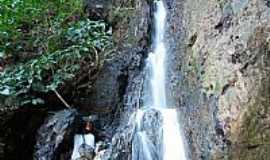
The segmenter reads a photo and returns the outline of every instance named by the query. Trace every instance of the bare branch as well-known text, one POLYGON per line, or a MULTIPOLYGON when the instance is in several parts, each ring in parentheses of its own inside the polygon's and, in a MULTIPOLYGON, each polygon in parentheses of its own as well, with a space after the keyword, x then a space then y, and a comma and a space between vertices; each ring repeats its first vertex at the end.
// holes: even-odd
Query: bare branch
POLYGON ((56 90, 53 90, 54 92, 57 96, 67 108, 71 109, 71 107, 63 98, 56 90))

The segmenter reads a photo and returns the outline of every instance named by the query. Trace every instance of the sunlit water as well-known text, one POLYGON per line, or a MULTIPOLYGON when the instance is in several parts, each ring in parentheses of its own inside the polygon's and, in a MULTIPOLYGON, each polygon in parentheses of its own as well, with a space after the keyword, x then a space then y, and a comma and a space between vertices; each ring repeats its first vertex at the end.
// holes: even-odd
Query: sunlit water
POLYGON ((157 9, 154 15, 155 25, 154 46, 154 52, 150 53, 148 58, 147 61, 147 67, 149 67, 151 72, 151 88, 152 102, 152 106, 157 107, 165 107, 167 106, 166 102, 165 81, 165 66, 166 50, 164 42, 164 38, 166 17, 166 11, 162 1, 157 1, 156 4, 157 9))
MULTIPOLYGON (((155 26, 154 45, 153 43, 154 50, 149 56, 147 60, 147 67, 151 70, 150 89, 151 95, 150 99, 146 99, 147 103, 152 107, 147 107, 143 109, 138 110, 136 114, 136 132, 135 134, 136 138, 134 144, 136 144, 135 147, 140 147, 140 149, 136 149, 137 152, 133 155, 133 160, 186 160, 185 152, 180 130, 179 122, 176 109, 167 107, 166 97, 165 80, 165 71, 166 67, 165 63, 166 59, 166 47, 164 42, 164 38, 166 19, 166 10, 162 1, 155 1, 156 10, 154 14, 155 26), (155 129, 153 125, 154 130, 161 129, 162 133, 161 135, 157 133, 153 133, 149 130, 149 126, 143 127, 142 122, 148 121, 144 116, 149 116, 148 109, 154 109, 161 114, 161 124, 155 129), (153 140, 153 136, 160 136, 153 140), (160 143, 154 142, 156 140, 162 141, 160 143), (157 149, 162 148, 161 152, 157 149), (149 135, 150 132, 153 135, 149 135), (160 147, 156 145, 162 145, 160 147)), ((156 120, 157 125, 159 120, 156 120)))
POLYGON ((177 117, 177 113, 175 109, 164 109, 162 110, 163 122, 163 149, 164 147, 163 154, 163 160, 186 160, 185 152, 183 143, 180 131, 179 122, 178 118, 177 117))

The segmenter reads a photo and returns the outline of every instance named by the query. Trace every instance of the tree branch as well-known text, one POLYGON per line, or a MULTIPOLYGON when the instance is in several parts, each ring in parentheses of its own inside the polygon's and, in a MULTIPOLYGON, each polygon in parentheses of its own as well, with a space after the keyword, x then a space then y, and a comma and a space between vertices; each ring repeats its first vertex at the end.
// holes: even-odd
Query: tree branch
POLYGON ((71 109, 71 107, 63 98, 56 90, 53 90, 54 92, 57 96, 67 108, 71 109))

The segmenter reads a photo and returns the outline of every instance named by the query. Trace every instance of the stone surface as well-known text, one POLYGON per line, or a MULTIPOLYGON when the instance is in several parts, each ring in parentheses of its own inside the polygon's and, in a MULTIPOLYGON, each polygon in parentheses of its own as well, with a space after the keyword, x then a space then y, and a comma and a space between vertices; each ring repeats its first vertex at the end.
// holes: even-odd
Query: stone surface
POLYGON ((270 148, 269 141, 270 132, 269 123, 270 91, 269 86, 270 82, 269 75, 270 58, 269 49, 270 31, 269 33, 270 21, 270 11, 266 1, 256 0, 242 0, 236 1, 214 0, 205 1, 201 0, 188 0, 181 2, 175 0, 172 4, 172 11, 170 17, 170 27, 168 30, 168 34, 173 36, 167 41, 173 41, 177 44, 170 43, 172 55, 178 57, 177 60, 171 60, 169 66, 173 65, 172 73, 169 78, 172 86, 170 91, 174 101, 174 105, 179 106, 181 111, 183 126, 186 134, 187 144, 190 150, 190 157, 195 160, 206 159, 224 160, 225 159, 239 160, 246 159, 251 160, 256 159, 265 160, 269 158, 269 152, 270 148), (178 37, 182 34, 182 38, 178 37))
POLYGON ((75 117, 77 112, 73 109, 74 110, 65 110, 59 111, 48 117, 45 122, 39 129, 37 135, 34 156, 33 154, 33 159, 38 160, 48 160, 59 159, 65 157, 70 157, 71 155, 69 152, 73 145, 74 144, 71 144, 75 130, 74 132, 75 127, 74 124, 75 117))
POLYGON ((140 109, 140 110, 136 112, 136 120, 132 120, 136 122, 135 130, 133 135, 132 146, 132 159, 137 160, 142 160, 146 158, 145 151, 147 149, 148 149, 150 157, 153 159, 157 160, 161 160, 163 155, 162 148, 163 140, 162 142, 163 136, 163 130, 162 126, 163 120, 162 113, 158 110, 152 108, 150 109, 140 109), (147 144, 149 148, 144 148, 145 143, 147 144), (144 138, 141 136, 145 136, 144 138))
POLYGON ((89 160, 93 160, 94 156, 94 148, 91 147, 91 146, 84 144, 82 144, 79 148, 79 152, 81 157, 77 160, 84 160, 82 159, 89 160))
POLYGON ((123 98, 129 85, 131 84, 138 83, 134 79, 138 75, 139 75, 143 67, 144 63, 144 59, 147 52, 148 35, 150 19, 150 9, 146 1, 136 0, 138 1, 130 0, 121 1, 117 0, 109 4, 112 6, 109 14, 110 16, 109 18, 112 24, 113 39, 116 45, 116 48, 112 50, 110 54, 109 53, 106 61, 105 61, 97 79, 94 85, 92 94, 90 94, 89 100, 87 100, 91 102, 86 102, 87 106, 81 109, 91 110, 91 108, 94 110, 98 110, 98 107, 106 113, 110 113, 115 110, 118 105, 123 102, 123 98))
POLYGON ((109 13, 110 17, 108 19, 112 26, 112 31, 114 42, 117 47, 112 52, 105 62, 93 87, 93 93, 89 97, 89 105, 81 109, 86 111, 93 110, 105 110, 104 114, 99 117, 102 122, 101 126, 112 138, 110 146, 98 153, 95 159, 100 159, 104 160, 109 159, 113 159, 126 160, 131 159, 131 143, 134 126, 134 122, 129 118, 137 108, 139 108, 143 82, 144 62, 147 54, 149 39, 150 21, 150 7, 146 0, 114 0, 112 4, 111 12, 109 13))

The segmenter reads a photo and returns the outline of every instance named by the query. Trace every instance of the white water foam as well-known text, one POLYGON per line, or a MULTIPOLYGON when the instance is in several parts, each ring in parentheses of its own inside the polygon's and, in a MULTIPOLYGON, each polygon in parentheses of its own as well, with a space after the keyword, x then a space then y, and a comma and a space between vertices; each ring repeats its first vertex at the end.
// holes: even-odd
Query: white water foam
MULTIPOLYGON (((155 22, 154 48, 154 52, 150 53, 147 62, 147 67, 149 67, 151 71, 151 84, 150 88, 151 96, 151 100, 147 99, 148 103, 151 107, 150 108, 158 110, 162 116, 162 126, 161 124, 163 134, 162 139, 162 143, 163 153, 158 153, 159 157, 158 156, 158 160, 186 160, 184 145, 181 134, 179 122, 176 109, 167 107, 166 96, 166 87, 165 89, 166 81, 166 64, 165 66, 166 58, 166 47, 164 41, 165 28, 166 20, 166 10, 162 0, 157 0, 155 3, 156 10, 154 14, 155 22)), ((152 144, 149 140, 148 135, 144 133, 141 127, 141 123, 145 112, 142 110, 138 110, 137 113, 136 122, 137 128, 140 128, 137 133, 139 135, 141 148, 145 150, 143 158, 139 158, 139 160, 157 160, 157 158, 152 157, 151 154, 149 154, 152 148, 152 144)))
POLYGON ((165 25, 166 19, 166 11, 162 1, 157 1, 156 4, 157 9, 154 15, 155 21, 155 25, 154 46, 154 52, 150 53, 148 58, 147 61, 148 62, 147 66, 150 67, 151 71, 151 88, 152 102, 152 106, 157 107, 166 107, 167 105, 166 101, 165 80, 165 70, 166 50, 164 42, 165 25))
POLYGON ((95 139, 93 135, 94 134, 86 134, 82 135, 80 134, 76 134, 74 137, 74 145, 73 149, 72 158, 70 159, 75 160, 79 158, 80 158, 79 148, 82 144, 86 144, 94 148, 95 144, 95 139))
POLYGON ((180 130, 179 122, 176 109, 162 109, 161 114, 162 112, 163 120, 163 160, 186 160, 185 150, 184 147, 180 130))

